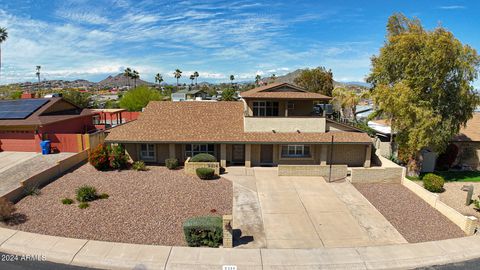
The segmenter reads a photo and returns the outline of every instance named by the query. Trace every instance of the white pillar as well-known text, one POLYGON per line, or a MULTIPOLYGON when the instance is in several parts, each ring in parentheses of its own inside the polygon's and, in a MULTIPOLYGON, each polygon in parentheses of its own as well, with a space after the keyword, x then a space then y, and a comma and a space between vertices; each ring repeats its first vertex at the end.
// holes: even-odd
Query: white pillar
POLYGON ((321 145, 320 156, 320 165, 327 165, 328 149, 328 145, 324 144, 321 145))
POLYGON ((174 158, 176 157, 175 144, 171 143, 170 145, 169 143, 169 158, 174 158))
POLYGON ((365 156, 364 167, 367 168, 371 167, 371 157, 372 147, 370 143, 367 147, 366 145, 366 151, 365 156))
POLYGON ((227 157, 226 148, 226 144, 221 144, 220 147, 220 166, 224 168, 226 168, 227 164, 226 166, 226 155, 227 157))
POLYGON ((251 144, 246 144, 245 147, 245 167, 251 167, 251 144))

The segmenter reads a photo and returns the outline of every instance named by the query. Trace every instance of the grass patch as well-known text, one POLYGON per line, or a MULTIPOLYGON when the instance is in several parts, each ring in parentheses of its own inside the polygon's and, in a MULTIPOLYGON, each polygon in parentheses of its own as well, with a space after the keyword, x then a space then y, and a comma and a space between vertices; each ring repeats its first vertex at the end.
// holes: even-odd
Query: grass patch
MULTIPOLYGON (((434 174, 438 175, 443 177, 446 182, 480 182, 480 171, 435 171, 434 174)), ((407 179, 414 181, 421 181, 425 173, 423 173, 418 177, 410 176, 406 176, 407 179)))

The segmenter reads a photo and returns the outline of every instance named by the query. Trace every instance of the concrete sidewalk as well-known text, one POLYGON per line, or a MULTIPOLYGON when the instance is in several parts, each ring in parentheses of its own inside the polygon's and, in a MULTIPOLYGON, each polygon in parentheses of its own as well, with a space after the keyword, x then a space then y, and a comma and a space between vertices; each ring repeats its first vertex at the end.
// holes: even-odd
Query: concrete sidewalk
POLYGON ((284 249, 225 249, 177 247, 142 245, 84 240, 42 235, 0 228, 0 251, 11 254, 24 255, 45 255, 48 261, 80 266, 109 269, 222 269, 222 265, 236 265, 238 270, 249 269, 395 269, 404 269, 458 262, 473 259, 480 257, 480 236, 475 236, 425 243, 349 248, 284 249))

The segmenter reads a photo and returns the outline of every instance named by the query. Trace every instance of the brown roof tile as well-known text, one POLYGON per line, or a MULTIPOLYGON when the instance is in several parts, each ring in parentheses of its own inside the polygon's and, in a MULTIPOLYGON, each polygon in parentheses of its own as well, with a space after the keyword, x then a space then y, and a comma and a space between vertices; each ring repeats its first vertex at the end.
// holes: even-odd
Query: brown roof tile
POLYGON ((318 93, 309 92, 298 86, 287 83, 273 83, 267 85, 258 87, 244 92, 241 92, 240 95, 243 98, 253 98, 257 99, 264 98, 287 99, 318 100, 329 100, 332 98, 318 93), (292 91, 273 91, 283 87, 292 88, 292 91))
POLYGON ((230 143, 239 142, 264 143, 329 143, 333 134, 336 143, 357 143, 368 144, 372 141, 366 133, 358 132, 299 133, 248 132, 244 132, 243 111, 243 102, 185 102, 151 101, 138 119, 112 129, 106 140, 112 142, 220 142, 230 143))

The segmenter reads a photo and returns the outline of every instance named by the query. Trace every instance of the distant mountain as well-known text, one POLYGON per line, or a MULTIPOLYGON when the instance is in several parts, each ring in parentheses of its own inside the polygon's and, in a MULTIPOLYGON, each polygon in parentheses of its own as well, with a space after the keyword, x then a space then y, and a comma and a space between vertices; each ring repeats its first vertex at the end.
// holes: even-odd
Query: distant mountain
MULTIPOLYGON (((124 73, 120 73, 115 76, 109 76, 96 84, 100 87, 122 87, 127 86, 129 85, 133 87, 134 85, 134 80, 130 78, 131 79, 127 79, 123 74, 124 73)), ((136 84, 137 86, 142 85, 152 85, 152 83, 144 81, 139 78, 139 79, 136 80, 136 84)))

